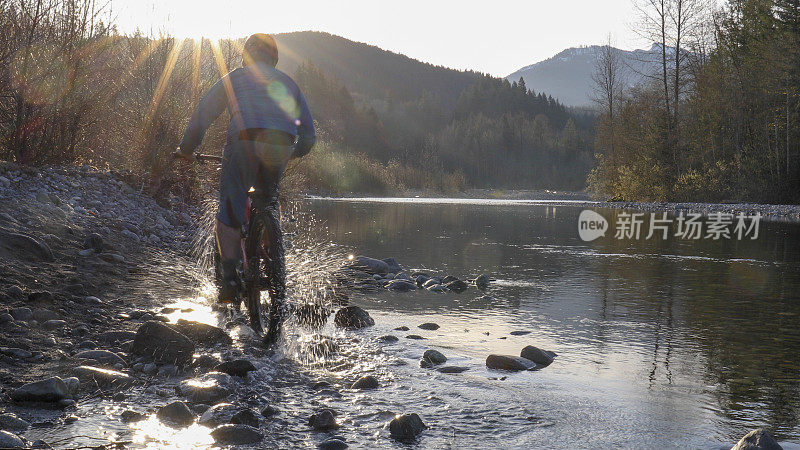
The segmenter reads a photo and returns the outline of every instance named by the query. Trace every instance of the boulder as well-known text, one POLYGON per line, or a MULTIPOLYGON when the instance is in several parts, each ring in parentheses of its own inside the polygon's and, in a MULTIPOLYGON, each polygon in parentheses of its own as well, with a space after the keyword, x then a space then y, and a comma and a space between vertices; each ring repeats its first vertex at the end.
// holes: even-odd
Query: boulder
POLYGON ((103 250, 104 243, 102 236, 96 233, 91 233, 83 242, 83 249, 93 249, 99 252, 103 250))
POLYGON ((402 279, 395 279, 384 285, 389 290, 397 292, 406 292, 418 289, 417 288, 417 284, 413 282, 408 280, 402 279))
POLYGON ((232 338, 221 328, 199 322, 189 321, 180 318, 174 326, 176 330, 190 339, 197 344, 211 346, 218 344, 232 344, 232 338))
POLYGON ((324 409, 319 412, 312 415, 309 419, 309 424, 313 429, 321 431, 327 431, 338 428, 339 426, 335 419, 335 412, 329 409, 324 409))
POLYGON ((245 378, 248 372, 256 370, 256 367, 249 360, 241 359, 223 362, 214 368, 215 371, 225 373, 229 375, 245 378))
POLYGON ((459 293, 463 292, 468 288, 467 284, 463 281, 456 279, 445 284, 446 287, 450 290, 454 292, 459 293))
POLYGON ((23 431, 30 427, 30 423, 18 417, 12 413, 2 413, 0 416, 0 429, 4 430, 19 431, 23 431))
POLYGON ((10 309, 10 314, 14 320, 21 321, 29 321, 33 319, 33 313, 31 309, 27 307, 18 307, 10 309))
POLYGON ((52 319, 54 320, 49 320, 45 321, 42 325, 43 328, 47 330, 55 330, 60 328, 64 328, 67 324, 68 323, 64 320, 52 319))
POLYGON ((190 425, 194 422, 195 416, 194 414, 187 404, 181 401, 176 401, 160 408, 157 413, 159 420, 183 427, 190 425))
POLYGON ((230 422, 233 416, 242 410, 242 407, 228 403, 220 403, 207 409, 201 416, 198 423, 202 425, 213 427, 230 422))
POLYGON ((544 367, 548 366, 554 361, 555 353, 543 350, 540 349, 534 346, 528 345, 521 350, 520 356, 527 359, 532 361, 538 365, 544 367))
POLYGON ((355 268, 371 274, 376 274, 385 275, 390 272, 388 264, 384 261, 364 256, 359 256, 354 259, 353 266, 355 268))
POLYGON ((488 287, 490 280, 488 276, 484 274, 479 275, 481 276, 476 277, 473 281, 477 288, 481 290, 485 290, 488 287))
POLYGON ((146 415, 132 410, 126 410, 121 413, 120 417, 123 422, 128 423, 137 422, 143 420, 147 417, 146 415))
POLYGON ((389 272, 398 273, 402 272, 404 270, 403 269, 400 265, 395 259, 396 258, 386 258, 382 260, 382 261, 387 264, 389 272))
POLYGON ((392 335, 383 335, 378 338, 379 341, 385 343, 394 343, 399 341, 399 337, 392 335))
POLYGON ((240 424, 226 424, 218 427, 211 431, 210 435, 218 445, 249 445, 254 444, 263 440, 263 435, 258 429, 248 425, 240 424))
POLYGON ((353 329, 358 329, 374 325, 374 321, 366 311, 357 306, 346 306, 337 311, 334 321, 335 325, 342 328, 353 329))
POLYGON ((133 380, 131 377, 124 373, 112 370, 89 366, 79 366, 74 369, 74 373, 78 379, 84 382, 95 384, 102 387, 110 386, 117 388, 125 387, 131 384, 133 380))
POLYGON ((441 327, 437 324, 428 322, 429 323, 425 323, 418 325, 418 328, 425 330, 437 330, 441 327))
POLYGON ((453 281, 457 281, 460 280, 456 277, 451 275, 448 275, 443 278, 440 281, 441 284, 447 284, 453 281))
POLYGON ((196 378, 185 380, 180 383, 179 390, 182 395, 189 398, 192 402, 212 404, 228 396, 230 392, 229 388, 231 380, 229 375, 219 372, 210 372, 196 378))
POLYGON ((11 392, 11 399, 18 402, 57 402, 63 399, 71 398, 75 390, 70 388, 66 382, 59 377, 53 377, 35 382, 28 383, 18 388, 11 392))
POLYGON ((24 440, 18 436, 10 432, 2 430, 4 431, 0 431, 0 448, 6 449, 21 448, 28 448, 24 440))
POLYGON ((351 385, 351 389, 358 390, 366 390, 375 389, 380 387, 380 383, 373 375, 367 375, 360 378, 355 382, 351 385))
POLYGON ((98 363, 113 366, 117 364, 127 365, 126 361, 117 354, 107 350, 86 350, 76 354, 74 358, 81 359, 91 360, 98 363))
POLYGON ((438 372, 448 374, 456 374, 464 372, 470 369, 468 367, 458 366, 444 366, 437 369, 438 372))
POLYGON ((526 358, 509 355, 489 355, 486 360, 486 366, 491 369, 512 371, 533 370, 537 369, 537 364, 526 358))
POLYGON ((160 322, 154 321, 149 321, 141 325, 138 329, 132 345, 131 350, 134 354, 151 357, 161 363, 172 363, 178 365, 182 365, 189 364, 192 360, 192 356, 194 352, 194 343, 187 337, 183 334, 160 322))
POLYGON ((428 428, 416 413, 406 414, 394 418, 389 424, 390 434, 392 438, 402 441, 412 440, 424 430, 428 428))
POLYGON ((334 437, 326 440, 320 443, 317 447, 320 450, 343 450, 349 448, 346 442, 340 438, 334 437))
POLYGON ((46 321, 58 319, 58 314, 52 311, 47 309, 43 309, 39 308, 32 311, 33 319, 41 323, 48 322, 46 321))
POLYGON ((762 428, 759 428, 751 431, 743 437, 741 439, 738 443, 731 448, 731 450, 782 450, 782 447, 771 437, 767 431, 762 428))
POLYGON ((442 364, 447 361, 447 357, 440 352, 433 349, 429 349, 424 352, 422 359, 427 361, 434 365, 442 364))
POLYGON ((25 256, 50 262, 54 261, 54 257, 52 252, 48 245, 24 234, 16 233, 2 233, 0 236, 0 247, 8 250, 15 250, 20 252, 25 256))
POLYGON ((259 424, 259 420, 256 414, 252 410, 245 408, 243 408, 232 416, 229 423, 248 425, 257 428, 259 424))

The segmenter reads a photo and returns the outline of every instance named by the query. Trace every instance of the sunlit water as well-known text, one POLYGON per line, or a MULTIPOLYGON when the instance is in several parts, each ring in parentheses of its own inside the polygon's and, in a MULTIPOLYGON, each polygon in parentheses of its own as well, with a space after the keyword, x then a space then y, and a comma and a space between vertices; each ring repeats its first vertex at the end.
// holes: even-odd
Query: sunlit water
MULTIPOLYGON (((256 410, 270 403, 281 413, 262 422, 266 447, 312 447, 331 436, 342 436, 352 448, 400 448, 408 446, 390 440, 387 424, 395 414, 416 412, 429 427, 411 448, 728 448, 751 428, 765 426, 788 448, 800 448, 800 301, 800 224, 762 223, 760 238, 754 241, 618 240, 606 237, 587 244, 577 237, 577 207, 491 202, 338 201, 315 199, 306 204, 317 221, 300 220, 293 249, 289 253, 293 296, 306 300, 323 299, 329 292, 328 275, 346 253, 395 258, 406 267, 466 279, 485 272, 495 279, 484 298, 473 286, 466 293, 385 292, 351 295, 351 303, 367 308, 377 325, 361 331, 341 331, 328 324, 320 331, 289 325, 287 338, 277 355, 268 356, 254 348, 247 326, 233 327, 234 355, 246 355, 259 369, 236 385, 237 399, 256 410), (527 344, 558 352, 555 362, 541 371, 510 374, 485 369, 484 360, 489 353, 517 354, 527 344), (465 373, 450 375, 418 367, 419 357, 430 347, 448 356, 448 364, 469 367, 465 373), (336 410, 341 428, 331 433, 312 431, 307 417, 324 406, 336 410), (378 391, 350 391, 349 384, 368 372, 382 381, 378 391), (327 335, 340 346, 339 351, 323 357, 313 350, 327 335), (434 332, 416 328, 422 322, 436 322, 442 327, 434 332), (390 333, 401 338, 396 344, 381 343, 377 338, 390 333), (317 381, 329 381, 331 388, 312 388, 317 381), (424 340, 405 339, 406 334, 422 335, 424 340), (528 335, 514 336, 511 331, 530 331, 528 335), (403 324, 411 331, 394 331, 403 324)), ((78 405, 76 422, 64 425, 53 411, 54 426, 35 428, 26 434, 65 446, 94 445, 118 440, 131 447, 176 448, 212 446, 208 428, 196 424, 179 430, 160 423, 152 413, 157 407, 180 398, 170 391, 181 379, 154 379, 162 394, 145 393, 146 386, 136 386, 124 402, 87 398, 78 405), (151 413, 145 421, 124 425, 117 416, 126 408, 151 413)), ((176 310, 166 315, 172 322, 182 318, 222 325, 227 319, 207 306, 213 292, 201 273, 195 296, 162 299, 176 310)), ((618 212, 596 209, 612 221, 618 212)))

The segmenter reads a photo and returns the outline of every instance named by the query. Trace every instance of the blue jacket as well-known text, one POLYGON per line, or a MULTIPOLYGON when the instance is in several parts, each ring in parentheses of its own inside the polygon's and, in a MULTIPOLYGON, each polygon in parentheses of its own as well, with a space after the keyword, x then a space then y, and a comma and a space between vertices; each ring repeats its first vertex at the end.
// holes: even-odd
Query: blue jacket
POLYGON ((312 117, 306 100, 296 83, 287 75, 271 66, 263 63, 257 63, 234 70, 223 77, 209 89, 197 106, 190 120, 180 145, 181 150, 191 152, 199 145, 207 129, 226 107, 232 116, 228 129, 228 140, 238 139, 239 132, 246 129, 257 128, 279 130, 298 137, 293 155, 299 157, 307 154, 316 142, 315 130, 312 117))

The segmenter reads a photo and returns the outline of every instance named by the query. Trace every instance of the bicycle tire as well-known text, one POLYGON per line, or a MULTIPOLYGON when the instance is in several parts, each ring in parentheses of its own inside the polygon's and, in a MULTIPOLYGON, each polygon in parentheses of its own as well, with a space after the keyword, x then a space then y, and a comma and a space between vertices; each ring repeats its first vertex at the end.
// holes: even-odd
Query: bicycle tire
POLYGON ((284 247, 282 232, 280 226, 280 218, 278 206, 274 204, 265 209, 261 214, 264 227, 263 245, 267 250, 268 261, 267 268, 267 288, 270 298, 270 305, 268 325, 265 341, 266 345, 271 345, 278 340, 283 319, 286 285, 286 277, 284 247))
POLYGON ((250 319, 251 327, 256 333, 263 334, 264 330, 262 318, 261 305, 261 291, 259 282, 261 266, 261 260, 263 256, 262 245, 263 242, 261 238, 264 229, 264 225, 257 214, 252 214, 250 219, 249 230, 245 244, 245 250, 247 253, 247 261, 248 265, 244 283, 248 313, 250 319))

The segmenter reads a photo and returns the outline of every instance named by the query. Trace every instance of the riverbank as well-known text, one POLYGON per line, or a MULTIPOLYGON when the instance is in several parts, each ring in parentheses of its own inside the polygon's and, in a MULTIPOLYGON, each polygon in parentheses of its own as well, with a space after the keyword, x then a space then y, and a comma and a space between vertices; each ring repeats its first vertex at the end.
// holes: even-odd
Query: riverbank
POLYGON ((663 202, 638 202, 593 200, 584 192, 537 190, 506 190, 472 189, 453 196, 438 195, 430 192, 412 191, 405 192, 395 197, 365 197, 356 195, 333 197, 321 195, 307 196, 311 198, 342 198, 351 201, 379 201, 421 203, 467 203, 500 204, 504 203, 555 206, 569 206, 583 208, 627 209, 650 212, 699 213, 705 216, 712 213, 742 214, 749 215, 760 214, 764 220, 800 222, 800 205, 783 205, 748 203, 663 202))

